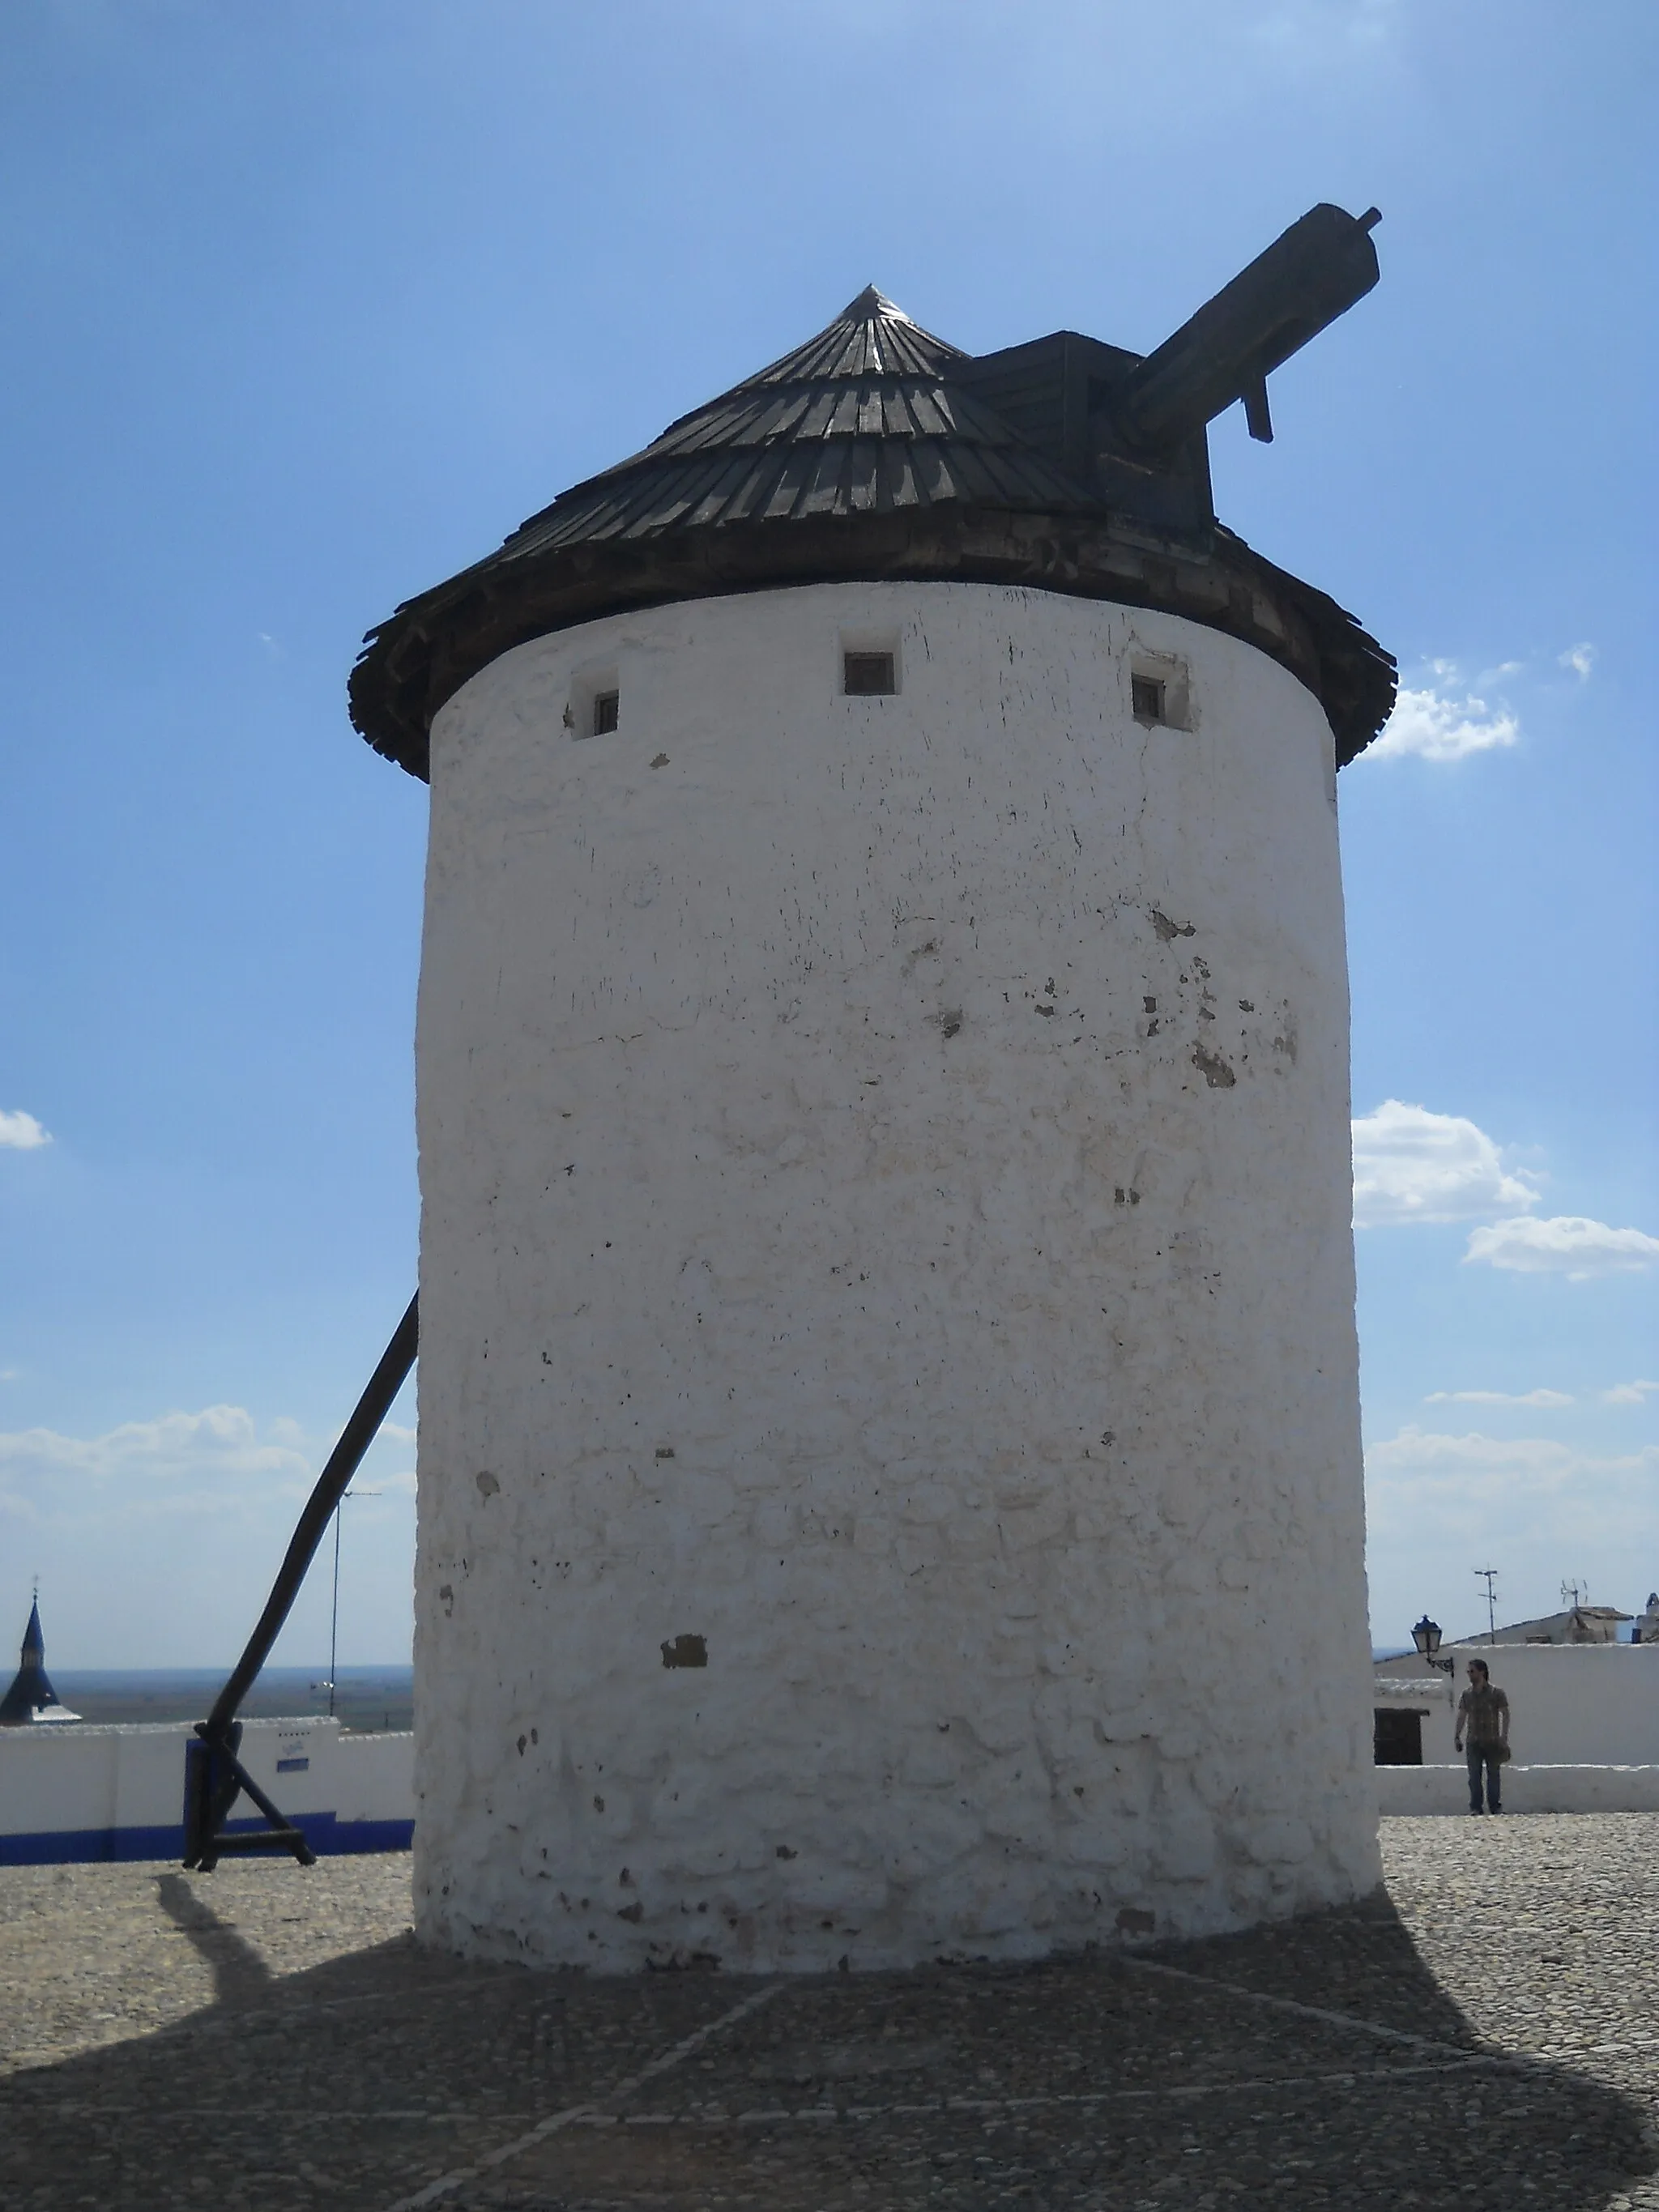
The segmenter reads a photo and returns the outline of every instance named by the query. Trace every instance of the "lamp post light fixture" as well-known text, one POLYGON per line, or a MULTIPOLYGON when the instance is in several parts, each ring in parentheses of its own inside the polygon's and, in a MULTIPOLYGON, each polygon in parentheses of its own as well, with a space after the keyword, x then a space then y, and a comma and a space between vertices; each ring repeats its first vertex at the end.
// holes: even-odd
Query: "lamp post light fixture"
POLYGON ((1451 1657, 1442 1659, 1437 1656, 1442 1641, 1443 1632, 1438 1624, 1429 1618, 1425 1613, 1412 1631, 1414 1644, 1419 1653, 1431 1667, 1453 1674, 1456 1662, 1451 1657))

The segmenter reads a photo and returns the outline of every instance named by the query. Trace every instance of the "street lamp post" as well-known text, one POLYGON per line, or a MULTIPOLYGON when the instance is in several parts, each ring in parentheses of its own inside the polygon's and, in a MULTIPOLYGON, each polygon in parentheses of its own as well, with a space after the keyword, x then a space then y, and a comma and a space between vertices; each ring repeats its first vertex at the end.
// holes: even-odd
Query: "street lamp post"
POLYGON ((1453 1674, 1456 1662, 1451 1657, 1441 1658, 1437 1656, 1443 1638, 1443 1632, 1438 1624, 1429 1618, 1425 1613, 1412 1631, 1414 1644, 1419 1653, 1431 1667, 1453 1674))

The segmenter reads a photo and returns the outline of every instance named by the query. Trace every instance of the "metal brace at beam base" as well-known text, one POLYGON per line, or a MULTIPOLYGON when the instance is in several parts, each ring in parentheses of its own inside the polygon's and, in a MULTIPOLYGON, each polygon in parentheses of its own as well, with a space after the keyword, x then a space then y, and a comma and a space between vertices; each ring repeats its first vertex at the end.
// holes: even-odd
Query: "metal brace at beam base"
POLYGON ((186 1745, 185 1796, 185 1866, 188 1870, 211 1872, 221 1856, 275 1850, 291 1851, 301 1865, 314 1864, 315 1856, 300 1828, 289 1822, 246 1770, 237 1755, 242 1735, 241 1723, 232 1722, 225 1735, 215 1740, 208 1723, 197 1723, 197 1740, 186 1745), (268 1823, 265 1831, 225 1833, 223 1824, 238 1796, 246 1792, 268 1823))

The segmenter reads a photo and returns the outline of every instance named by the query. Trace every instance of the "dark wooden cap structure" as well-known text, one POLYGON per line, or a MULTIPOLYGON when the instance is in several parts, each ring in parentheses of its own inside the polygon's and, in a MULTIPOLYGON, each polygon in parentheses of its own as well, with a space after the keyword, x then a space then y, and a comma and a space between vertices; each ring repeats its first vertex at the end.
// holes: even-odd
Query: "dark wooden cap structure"
POLYGON ((1015 585, 1164 610, 1247 641, 1288 667, 1324 705, 1343 765, 1372 740, 1392 710, 1395 662, 1334 600, 1271 564, 1213 516, 1205 426, 1224 407, 1243 399, 1254 435, 1271 438, 1265 377, 1376 283, 1373 210, 1359 219, 1323 205, 1310 211, 1150 356, 1067 331, 977 357, 926 332, 872 286, 811 340, 673 423, 645 450, 563 493, 486 558, 402 605, 368 636, 349 685, 352 723, 378 751, 424 778, 433 718, 470 678, 514 646, 605 615, 683 600, 825 581, 955 580, 1015 585))

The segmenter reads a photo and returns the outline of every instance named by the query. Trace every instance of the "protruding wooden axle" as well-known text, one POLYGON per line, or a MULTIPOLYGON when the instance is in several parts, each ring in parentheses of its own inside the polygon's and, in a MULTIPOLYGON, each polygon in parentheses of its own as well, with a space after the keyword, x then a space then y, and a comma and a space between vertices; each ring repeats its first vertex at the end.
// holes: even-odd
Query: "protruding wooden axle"
POLYGON ((1170 453, 1236 400, 1244 401, 1251 436, 1266 443, 1273 437, 1266 389, 1267 376, 1362 298, 1377 283, 1381 270, 1370 233, 1382 217, 1375 207, 1357 219, 1328 203, 1310 210, 1127 376, 1111 398, 1113 427, 1127 446, 1148 458, 1170 453))

